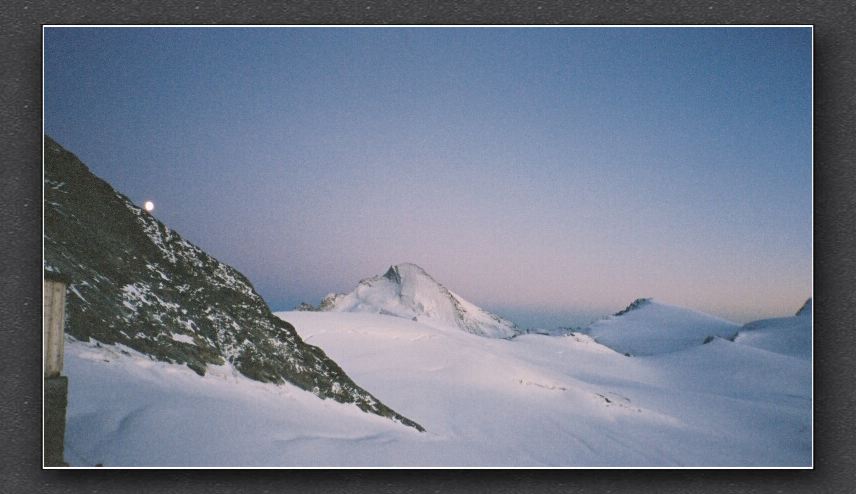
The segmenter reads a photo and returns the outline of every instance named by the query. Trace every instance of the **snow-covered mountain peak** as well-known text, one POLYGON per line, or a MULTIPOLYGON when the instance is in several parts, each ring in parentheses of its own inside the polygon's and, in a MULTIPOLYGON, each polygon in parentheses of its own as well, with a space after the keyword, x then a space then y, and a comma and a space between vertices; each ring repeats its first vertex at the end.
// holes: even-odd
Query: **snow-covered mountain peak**
POLYGON ((793 316, 763 319, 751 322, 743 326, 735 339, 735 342, 773 352, 805 359, 810 359, 812 355, 812 300, 810 297, 793 316))
POLYGON ((424 269, 417 265, 412 263, 403 263, 391 266, 383 276, 391 281, 396 282, 400 284, 404 278, 422 277, 427 278, 436 283, 436 282, 424 269))
POLYGON ((651 355, 676 351, 703 343, 708 337, 717 336, 732 339, 739 329, 737 324, 705 313, 682 307, 663 303, 649 298, 639 298, 624 309, 589 326, 585 331, 599 342, 617 351, 634 355, 651 355))
POLYGON ((363 279, 352 292, 345 294, 331 294, 324 298, 319 307, 321 311, 378 313, 416 320, 434 326, 460 329, 473 334, 490 337, 505 338, 513 336, 519 332, 516 325, 467 301, 438 282, 419 266, 412 263, 401 263, 390 267, 383 275, 363 279))

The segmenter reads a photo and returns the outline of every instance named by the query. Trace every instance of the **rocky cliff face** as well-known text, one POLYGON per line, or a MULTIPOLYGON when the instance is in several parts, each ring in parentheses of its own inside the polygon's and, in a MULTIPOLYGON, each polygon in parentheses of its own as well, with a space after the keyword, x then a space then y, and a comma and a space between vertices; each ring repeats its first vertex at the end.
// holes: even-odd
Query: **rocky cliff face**
POLYGON ((93 339, 106 344, 121 343, 158 360, 184 364, 203 375, 207 364, 223 364, 226 360, 245 376, 264 382, 290 382, 323 398, 354 404, 366 412, 385 416, 421 430, 420 426, 394 412, 356 384, 321 349, 304 343, 291 325, 275 317, 247 279, 235 269, 216 260, 174 232, 89 171, 74 155, 47 137, 45 141, 45 270, 65 274, 71 281, 67 302, 67 333, 80 340, 93 339))

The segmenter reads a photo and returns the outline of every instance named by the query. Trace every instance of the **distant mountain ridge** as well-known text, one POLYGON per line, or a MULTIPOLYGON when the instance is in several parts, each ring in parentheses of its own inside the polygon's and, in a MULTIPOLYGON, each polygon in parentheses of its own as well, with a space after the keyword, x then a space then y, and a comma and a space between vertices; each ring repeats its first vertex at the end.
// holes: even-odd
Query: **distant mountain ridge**
POLYGON ((624 309, 620 311, 612 315, 618 317, 644 306, 652 302, 652 298, 639 298, 635 300, 624 309))
POLYGON ((202 376, 208 364, 220 365, 228 362, 242 374, 257 381, 278 383, 289 382, 320 397, 357 405, 363 411, 384 416, 421 430, 419 425, 393 411, 352 381, 321 349, 304 343, 290 324, 276 317, 242 274, 217 260, 183 238, 91 173, 78 158, 45 136, 44 235, 45 271, 60 272, 71 280, 67 302, 66 332, 78 340, 93 339, 106 344, 120 343, 160 361, 183 363, 202 376))
POLYGON ((811 358, 812 346, 812 301, 810 297, 794 316, 764 319, 748 323, 740 329, 734 341, 738 343, 786 355, 807 359, 811 358))
POLYGON ((411 263, 403 263, 392 266, 382 275, 372 277, 361 280, 352 292, 345 294, 330 293, 321 302, 318 309, 322 311, 345 312, 365 312, 382 314, 406 318, 429 324, 460 329, 466 332, 481 336, 499 338, 510 338, 521 332, 516 324, 481 308, 467 301, 438 282, 419 266, 411 263))
POLYGON ((740 325, 708 314, 677 306, 661 303, 649 298, 639 298, 619 312, 593 323, 583 330, 598 342, 622 353, 633 355, 652 355, 676 351, 703 343, 709 337, 733 338, 740 329, 740 325))

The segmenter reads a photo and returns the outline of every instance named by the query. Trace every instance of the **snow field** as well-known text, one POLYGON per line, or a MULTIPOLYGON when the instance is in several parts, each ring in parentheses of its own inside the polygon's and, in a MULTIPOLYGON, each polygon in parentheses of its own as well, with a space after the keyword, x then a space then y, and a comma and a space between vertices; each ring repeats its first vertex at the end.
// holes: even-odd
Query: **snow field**
POLYGON ((425 426, 425 434, 350 406, 319 398, 294 386, 265 384, 244 378, 228 365, 210 367, 203 378, 184 366, 158 362, 121 346, 69 341, 66 347, 66 371, 70 384, 66 460, 77 466, 307 466, 811 466, 811 361, 717 338, 706 344, 648 357, 627 357, 579 333, 563 337, 524 334, 511 340, 484 338, 464 332, 457 327, 443 328, 379 314, 322 312, 288 312, 277 314, 292 323, 307 343, 319 346, 357 382, 395 410, 425 426))

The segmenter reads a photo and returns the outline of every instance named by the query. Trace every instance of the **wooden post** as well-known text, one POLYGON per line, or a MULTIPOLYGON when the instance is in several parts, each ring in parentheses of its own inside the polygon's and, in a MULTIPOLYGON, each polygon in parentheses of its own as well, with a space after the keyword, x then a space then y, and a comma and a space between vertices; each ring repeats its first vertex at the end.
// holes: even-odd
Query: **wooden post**
POLYGON ((44 341, 44 377, 49 378, 59 376, 63 368, 64 344, 65 300, 68 280, 62 276, 52 272, 45 272, 43 296, 44 296, 44 341))
POLYGON ((44 369, 44 467, 68 466, 63 458, 67 403, 68 382, 66 377, 60 375, 63 367, 64 343, 65 306, 66 290, 70 281, 63 276, 47 270, 44 274, 43 297, 43 347, 44 369))

